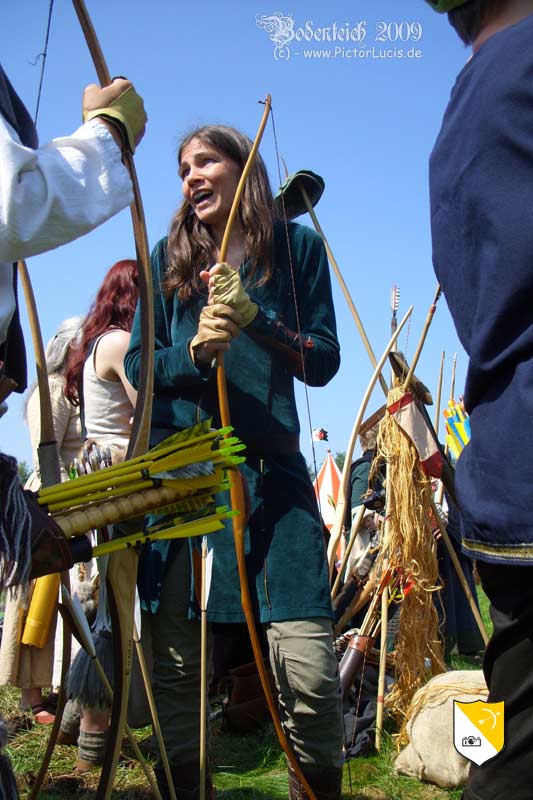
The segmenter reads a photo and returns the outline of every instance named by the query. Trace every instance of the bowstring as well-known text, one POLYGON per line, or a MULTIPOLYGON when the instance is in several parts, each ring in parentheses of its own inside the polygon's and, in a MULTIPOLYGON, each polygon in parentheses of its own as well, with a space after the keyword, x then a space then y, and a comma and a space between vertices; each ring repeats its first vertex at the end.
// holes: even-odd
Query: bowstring
POLYGON ((44 47, 43 51, 37 55, 35 62, 36 63, 38 59, 41 59, 41 67, 40 76, 36 106, 34 117, 34 124, 37 125, 37 120, 38 116, 43 85, 47 54, 48 54, 48 47, 50 32, 52 15, 53 11, 54 0, 50 0, 49 7, 47 24, 44 47))
MULTIPOLYGON (((315 475, 315 480, 318 475, 315 446, 312 434, 312 422, 309 396, 301 332, 300 315, 297 299, 294 266, 290 241, 287 216, 283 191, 280 196, 283 212, 283 221, 287 246, 291 286, 294 302, 299 347, 301 360, 307 418, 310 436, 312 452, 313 468, 315 475)), ((279 185, 281 188, 282 183, 282 179, 280 163, 281 159, 278 146, 274 114, 272 107, 270 115, 271 120, 276 158, 279 185)), ((322 519, 322 513, 319 493, 317 492, 317 498, 320 514, 322 519)))
MULTIPOLYGON (((307 419, 310 435, 315 480, 318 475, 315 446, 312 434, 312 422, 307 379, 306 374, 301 332, 300 315, 297 301, 294 266, 290 241, 284 195, 282 191, 280 195, 283 212, 283 219, 289 263, 291 283, 294 301, 299 345, 302 364, 302 370, 306 405, 307 419)), ((282 180, 280 162, 281 162, 276 131, 274 112, 272 106, 270 113, 275 151, 279 185, 281 188, 282 180)), ((353 793, 350 758, 345 761, 348 768, 349 785, 350 797, 353 793)), ((346 721, 343 707, 342 713, 343 735, 345 745, 347 740, 346 721)), ((323 520, 321 507, 320 494, 316 492, 318 507, 321 518, 323 520)))

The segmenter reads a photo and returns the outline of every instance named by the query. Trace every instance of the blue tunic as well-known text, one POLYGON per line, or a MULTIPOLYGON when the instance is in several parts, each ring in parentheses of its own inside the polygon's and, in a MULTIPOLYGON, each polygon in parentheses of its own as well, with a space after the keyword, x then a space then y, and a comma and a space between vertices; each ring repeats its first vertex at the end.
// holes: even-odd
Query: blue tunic
MULTIPOLYGON (((294 443, 300 429, 294 393, 294 377, 302 378, 300 346, 296 332, 298 328, 284 225, 276 225, 273 258, 275 277, 265 285, 246 287, 260 310, 255 320, 233 341, 225 359, 230 414, 237 435, 247 444, 262 443, 252 448, 242 469, 250 500, 250 514, 246 537, 247 566, 257 618, 264 622, 332 615, 321 522, 305 460, 297 448, 285 453, 283 444, 290 437, 294 443)), ((205 294, 182 303, 175 294, 166 297, 161 289, 167 267, 166 252, 167 240, 163 239, 155 247, 152 258, 155 299, 155 393, 152 422, 154 434, 160 438, 171 429, 181 429, 210 417, 220 424, 214 369, 199 370, 191 360, 188 345, 197 330, 199 314, 206 300, 205 294)), ((337 371, 340 360, 327 259, 322 241, 312 230, 290 222, 289 235, 300 330, 305 354, 305 380, 311 386, 325 385, 337 371)), ((243 620, 231 524, 225 530, 210 537, 214 549, 213 576, 208 607, 209 619, 219 622, 238 622, 243 620)), ((161 566, 167 551, 144 555, 141 590, 146 608, 157 609, 158 591, 165 570, 161 566)), ((136 316, 125 364, 128 379, 137 386, 140 355, 140 325, 136 316)), ((240 267, 245 286, 250 264, 240 267)))
POLYGON ((457 492, 464 524, 464 549, 473 557, 488 561, 515 564, 533 563, 533 93, 533 15, 489 38, 458 75, 430 161, 431 218, 434 266, 462 343, 469 356, 464 402, 470 415, 472 437, 457 464, 457 492))

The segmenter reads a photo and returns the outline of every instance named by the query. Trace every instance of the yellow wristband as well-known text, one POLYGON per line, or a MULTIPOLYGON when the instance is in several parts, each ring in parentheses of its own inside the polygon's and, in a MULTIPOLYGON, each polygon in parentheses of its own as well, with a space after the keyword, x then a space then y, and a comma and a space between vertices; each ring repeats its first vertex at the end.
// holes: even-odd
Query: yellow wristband
POLYGON ((109 106, 93 110, 85 113, 84 117, 84 121, 88 121, 96 117, 102 117, 118 127, 125 135, 125 141, 133 154, 135 151, 135 141, 137 136, 143 129, 146 123, 147 119, 142 98, 138 95, 133 86, 130 86, 114 101, 109 106))

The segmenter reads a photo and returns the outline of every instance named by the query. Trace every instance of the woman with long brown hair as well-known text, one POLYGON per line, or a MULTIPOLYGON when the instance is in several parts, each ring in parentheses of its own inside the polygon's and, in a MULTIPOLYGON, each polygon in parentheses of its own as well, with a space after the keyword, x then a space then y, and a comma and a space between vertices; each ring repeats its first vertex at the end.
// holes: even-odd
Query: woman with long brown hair
MULTIPOLYGON (((299 448, 299 424, 294 393, 294 377, 316 386, 325 385, 337 371, 340 361, 327 260, 321 239, 307 227, 278 220, 263 160, 256 158, 247 182, 224 264, 219 263, 221 244, 235 190, 251 148, 251 141, 235 129, 224 126, 207 126, 193 132, 181 143, 178 159, 184 199, 170 226, 169 236, 156 245, 152 257, 155 298, 155 389, 152 440, 209 418, 220 425, 213 359, 217 352, 224 351, 232 424, 247 447, 242 473, 250 499, 246 558, 257 623, 263 626, 268 641, 283 725, 306 777, 319 800, 340 798, 342 729, 341 700, 332 636, 330 595, 320 519, 306 464, 299 448)), ((198 798, 200 636, 191 588, 190 552, 186 544, 152 544, 141 557, 140 601, 150 617, 154 648, 154 688, 178 797, 198 798)), ((214 559, 207 615, 212 622, 239 622, 243 620, 231 525, 211 538, 214 559)), ((124 365, 133 386, 139 381, 140 327, 137 315, 124 365)), ((305 797, 300 782, 291 774, 290 797, 305 797)), ((161 770, 157 777, 165 797, 169 792, 161 770)), ((206 797, 215 797, 209 778, 206 797)))

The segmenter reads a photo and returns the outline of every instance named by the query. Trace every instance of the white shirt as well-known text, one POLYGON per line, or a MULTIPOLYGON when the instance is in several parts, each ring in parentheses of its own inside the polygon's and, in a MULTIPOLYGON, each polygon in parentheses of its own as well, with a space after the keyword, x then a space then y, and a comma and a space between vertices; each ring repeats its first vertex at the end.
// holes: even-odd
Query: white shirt
POLYGON ((5 340, 8 326, 15 308, 12 286, 12 262, 53 249, 77 238, 94 229, 131 203, 133 196, 129 175, 121 160, 120 150, 106 126, 96 119, 84 124, 70 136, 55 139, 36 150, 23 146, 10 124, 0 114, 0 344, 5 340))

